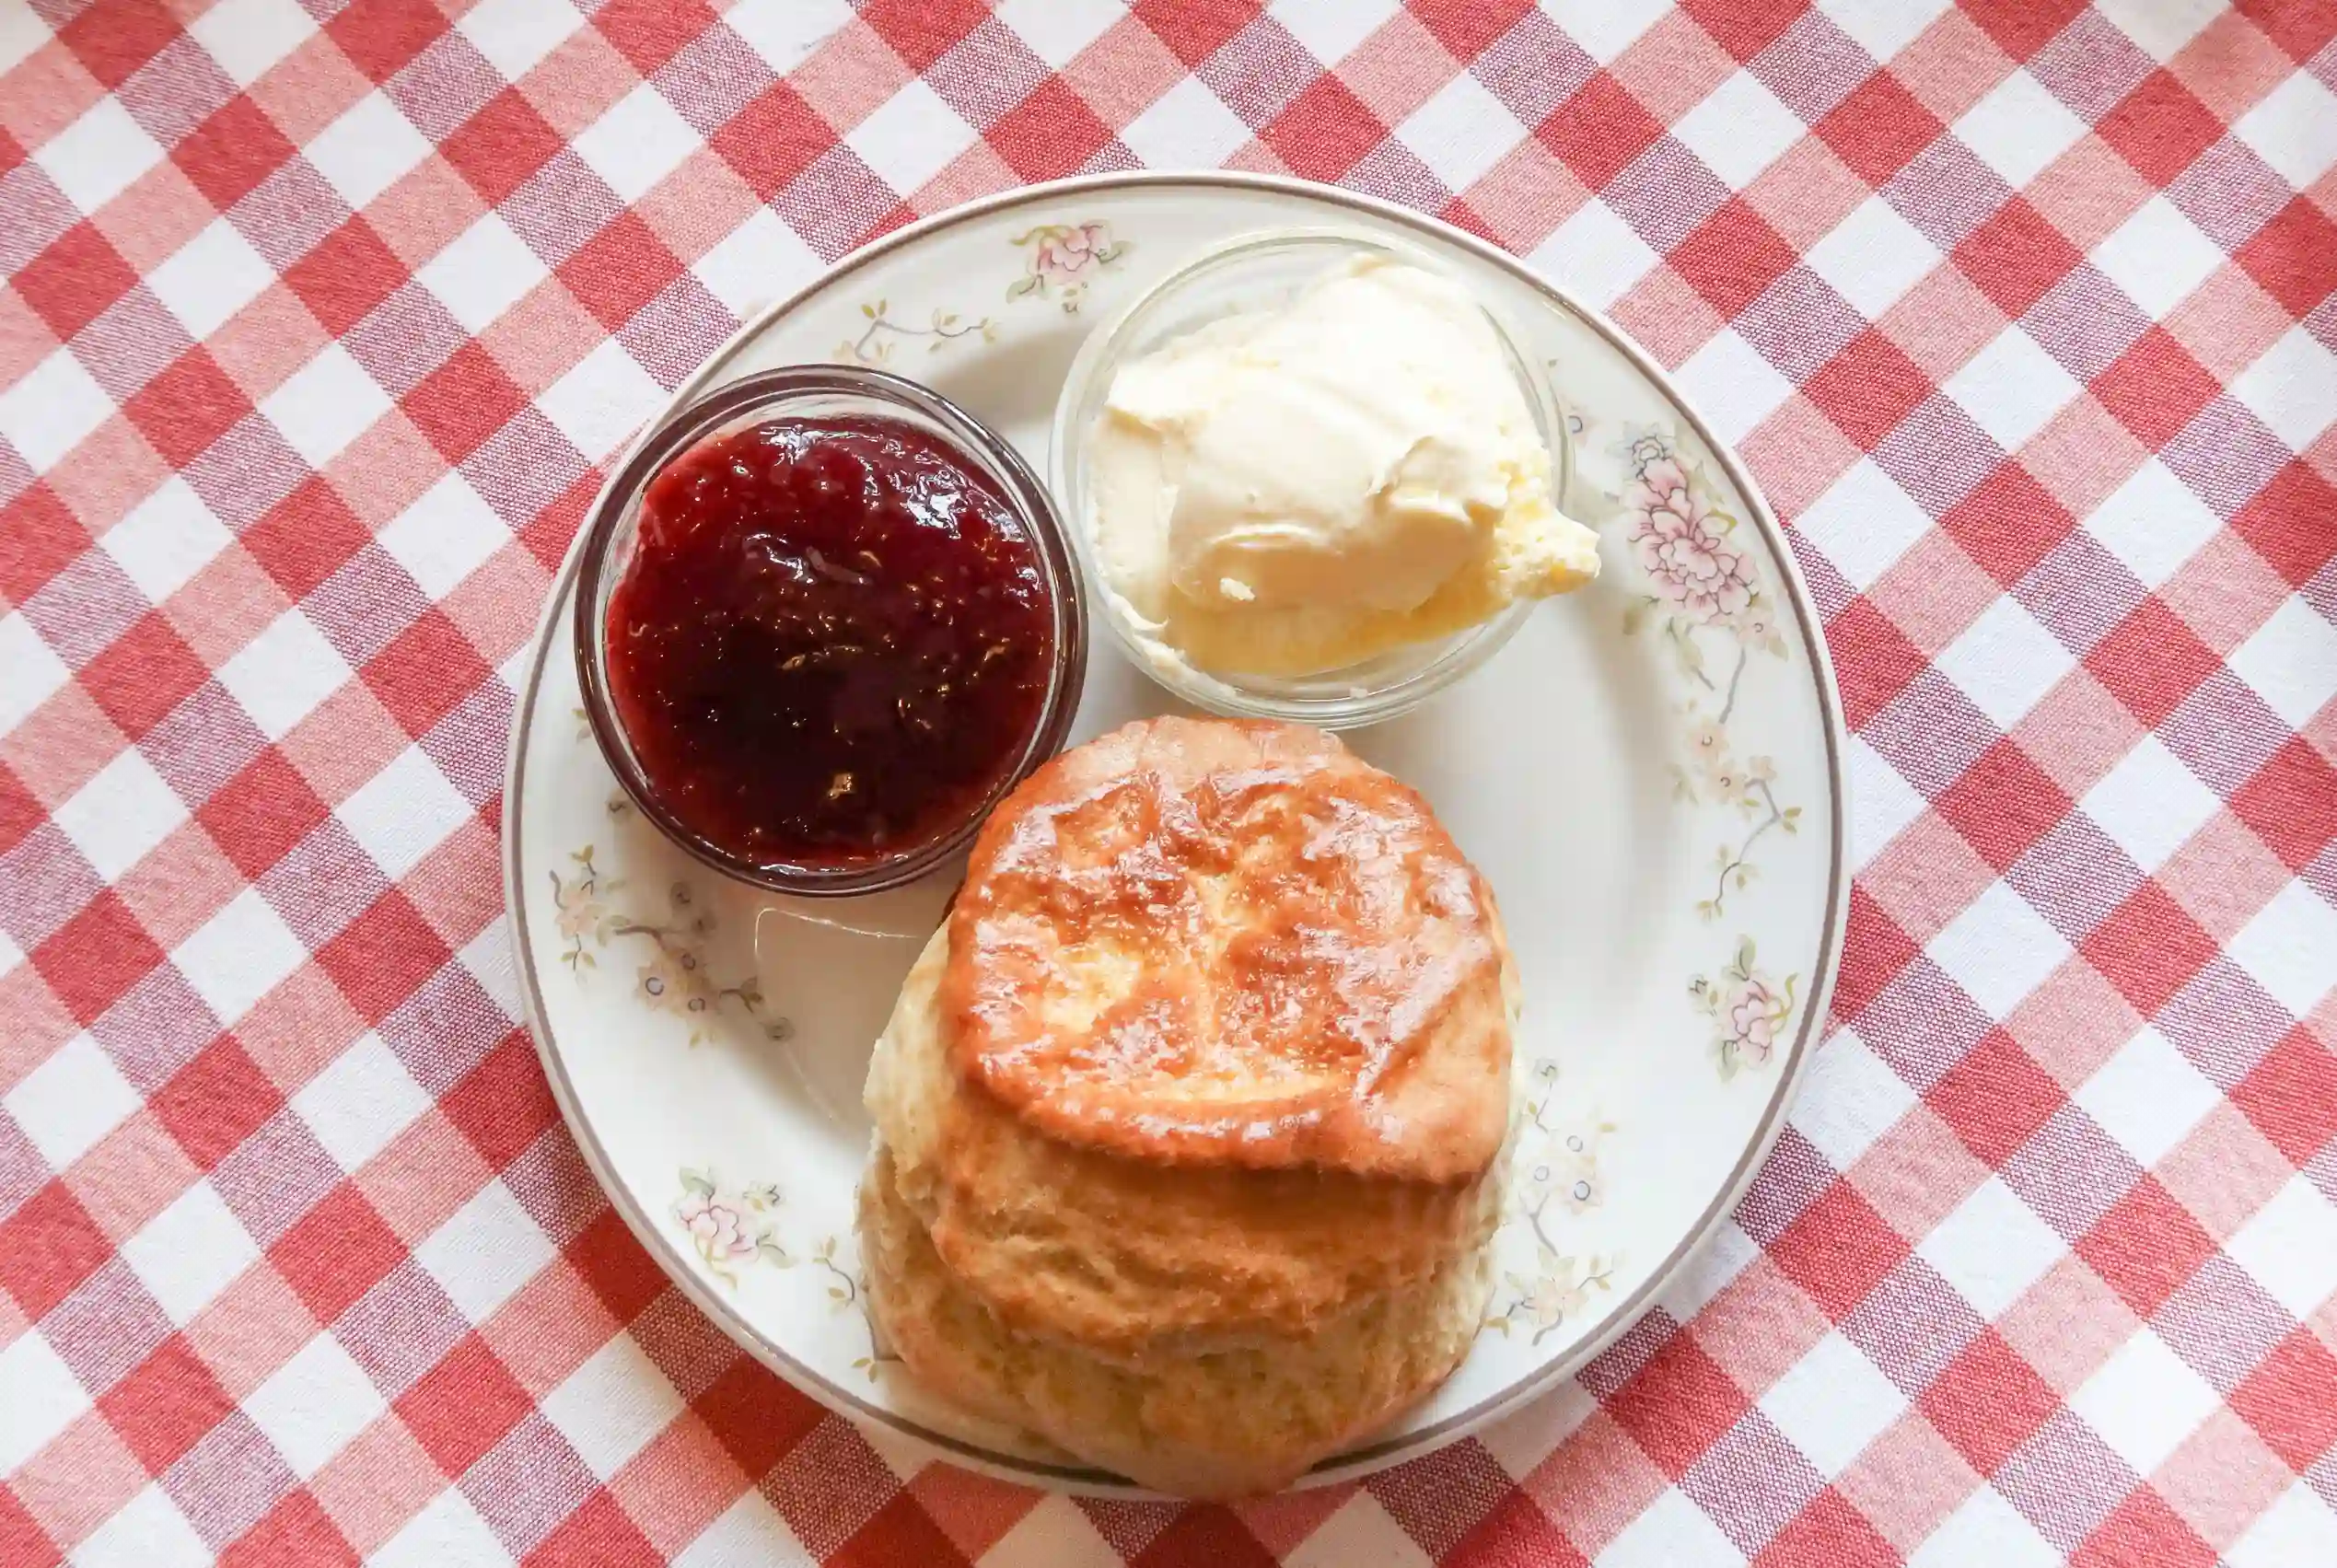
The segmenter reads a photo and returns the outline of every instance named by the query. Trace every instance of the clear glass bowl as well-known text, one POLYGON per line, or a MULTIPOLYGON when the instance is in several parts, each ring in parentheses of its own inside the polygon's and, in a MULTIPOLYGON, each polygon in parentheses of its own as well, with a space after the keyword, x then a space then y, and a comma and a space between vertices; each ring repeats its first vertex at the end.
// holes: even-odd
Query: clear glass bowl
MULTIPOLYGON (((1534 609, 1532 600, 1514 603, 1492 619, 1449 636, 1397 648, 1361 663, 1300 678, 1278 678, 1203 671, 1178 658, 1164 659, 1106 577, 1092 537, 1086 435, 1095 423, 1121 366, 1207 323, 1240 310, 1270 308, 1287 299, 1335 264, 1360 254, 1379 256, 1449 274, 1450 265, 1412 246, 1332 227, 1264 231, 1232 242, 1168 274, 1090 335, 1072 364, 1052 423, 1050 469, 1053 489, 1106 621, 1131 660, 1173 694, 1208 711, 1228 716, 1286 719, 1333 730, 1357 727, 1404 714, 1482 665, 1513 636, 1534 609)), ((1552 462, 1553 503, 1569 491, 1575 456, 1551 389, 1497 314, 1485 312, 1552 462)))
POLYGON ((889 373, 855 366, 816 365, 766 370, 717 388, 687 405, 649 434, 608 490, 587 524, 574 608, 577 669, 589 726, 622 786, 645 817, 689 854, 719 872, 775 891, 808 896, 862 894, 900 886, 938 867, 962 848, 1000 799, 1062 747, 1080 695, 1086 663, 1086 613, 1076 563, 1064 525, 1043 483, 1006 438, 934 390, 889 373), (985 478, 1028 531, 1037 548, 1052 616, 1053 656, 1048 693, 1028 744, 994 789, 951 828, 888 856, 841 865, 771 865, 747 861, 701 836, 679 819, 636 757, 610 694, 605 632, 610 597, 630 563, 637 536, 642 494, 665 465, 703 441, 780 417, 879 416, 910 424, 938 437, 972 471, 985 478))

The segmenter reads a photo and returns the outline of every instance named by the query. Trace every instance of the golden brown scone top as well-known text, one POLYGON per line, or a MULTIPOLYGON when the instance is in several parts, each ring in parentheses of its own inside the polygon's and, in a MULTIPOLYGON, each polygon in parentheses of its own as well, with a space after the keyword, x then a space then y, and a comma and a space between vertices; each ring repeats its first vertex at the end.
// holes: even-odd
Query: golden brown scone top
POLYGON ((1507 1127, 1510 1074, 1504 942, 1490 892, 1417 793, 1354 756, 1331 736, 1294 725, 1164 717, 1133 724, 1055 759, 1019 787, 985 824, 954 911, 939 1003, 956 1069, 1037 1131, 1070 1144, 1165 1165, 1321 1169, 1435 1182, 1472 1179, 1494 1160, 1507 1127))

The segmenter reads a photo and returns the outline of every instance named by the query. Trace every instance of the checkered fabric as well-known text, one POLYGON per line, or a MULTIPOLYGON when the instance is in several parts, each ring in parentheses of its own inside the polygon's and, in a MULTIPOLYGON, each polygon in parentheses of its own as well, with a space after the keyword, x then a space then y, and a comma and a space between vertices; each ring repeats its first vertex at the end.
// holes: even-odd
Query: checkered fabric
POLYGON ((1622 1564, 2337 1564, 2337 5, 2329 0, 1696 1, 1317 0, 0 0, 0 1563, 470 1563, 1622 1564), (517 661, 561 554, 626 435, 751 306, 918 213, 1072 171, 1215 164, 1300 173, 1397 199, 1498 240, 1604 308, 1677 374, 1768 487, 1824 614, 1849 718, 1856 877, 1834 1020, 1778 1151, 1703 1262, 1576 1382, 1482 1436, 1366 1482, 1235 1508, 1072 1503, 929 1465, 823 1412, 738 1353, 669 1286, 614 1216, 556 1116, 522 1028, 498 902, 499 782, 517 661))

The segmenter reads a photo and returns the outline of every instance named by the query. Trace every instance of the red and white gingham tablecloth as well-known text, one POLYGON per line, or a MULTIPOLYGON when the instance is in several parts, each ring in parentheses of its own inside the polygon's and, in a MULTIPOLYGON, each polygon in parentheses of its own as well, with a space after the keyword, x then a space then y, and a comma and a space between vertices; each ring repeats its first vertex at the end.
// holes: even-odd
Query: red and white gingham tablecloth
POLYGON ((0 0, 0 1563, 881 1564, 2126 1564, 2327 1568, 2337 1557, 2337 0, 0 0), (1575 1383, 1480 1437, 1357 1485, 1233 1508, 1076 1504, 931 1466, 823 1412, 738 1353, 651 1266, 594 1184, 554 1111, 520 1021, 499 896, 496 822, 515 669, 556 563, 628 432, 751 308, 918 213, 1076 170, 1218 165, 1302 174, 1394 198, 1495 238, 1603 308, 1677 374, 1767 486, 1823 610, 1849 717, 1856 878, 1834 1022, 1778 1152, 1705 1260, 1575 1383))

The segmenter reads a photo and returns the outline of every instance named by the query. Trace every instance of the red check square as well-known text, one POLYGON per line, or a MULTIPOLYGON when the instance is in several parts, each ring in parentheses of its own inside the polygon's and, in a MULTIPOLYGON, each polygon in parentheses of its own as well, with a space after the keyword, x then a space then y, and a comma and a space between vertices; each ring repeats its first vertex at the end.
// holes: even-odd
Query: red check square
POLYGON ((2337 554, 2337 527, 2331 526, 2331 519, 2337 517, 2337 485, 2305 461, 2299 460, 2286 463, 2232 519, 2232 529, 2289 583, 2300 587, 2314 578, 2337 554))
POLYGON ((494 1446, 534 1406, 527 1394, 482 1338, 471 1332, 461 1341, 394 1402, 394 1408, 427 1454, 448 1476, 459 1476, 494 1446))
POLYGON ((1933 142, 1946 128, 1940 120, 1888 70, 1875 73, 1824 116, 1812 129, 1842 160, 1871 186, 1880 187, 1933 142))
MULTIPOLYGON (((984 139, 1020 180, 1028 181, 1054 179, 1075 173, 1113 141, 1113 132, 1061 77, 1051 77, 984 132, 984 139)), ((1358 102, 1344 122, 1353 138, 1363 142, 1348 161, 1349 165, 1385 134, 1358 102)), ((1330 149, 1343 134, 1326 109, 1326 120, 1306 129, 1303 139, 1308 148, 1330 149)), ((1296 170, 1301 168, 1297 146, 1285 146, 1271 126, 1264 137, 1296 170)))
POLYGON ((441 610, 432 609, 397 636, 364 668, 365 682, 408 733, 419 738, 456 706, 490 673, 474 648, 441 610))
POLYGON ((2080 263, 2081 256, 2064 237, 2025 201, 2016 196, 1958 244, 1951 255, 1959 269, 1994 304, 2009 317, 2018 318, 2080 263))
POLYGON ((450 958, 450 951, 401 892, 392 889, 318 951, 315 958, 352 1004, 368 1020, 377 1023, 404 1001, 450 958))
POLYGON ((746 1476, 762 1476, 824 1419, 824 1411, 816 1403, 750 1357, 740 1355, 693 1401, 692 1408, 746 1476))
POLYGON ((2289 1162, 2302 1170, 2337 1138, 2337 1056, 2301 1024, 2286 1035, 2228 1095, 2230 1098, 2289 1162))
POLYGON ((0 1224, 0 1283, 28 1321, 38 1320, 111 1257, 113 1249, 101 1228, 62 1180, 50 1180, 0 1224))
POLYGON ((1562 103, 1536 131, 1537 136, 1593 192, 1603 187, 1665 134, 1665 128, 1615 76, 1603 71, 1562 103))
POLYGON ((2222 389, 2218 381, 2162 327, 2154 326, 2093 380, 2089 389, 2097 401, 2147 446, 2159 448, 2184 428, 2222 389))
POLYGON ((148 1102, 157 1118, 198 1167, 208 1171, 273 1117, 285 1101, 282 1095, 232 1036, 225 1036, 194 1057, 155 1093, 148 1102))
POLYGON ((0 598, 18 603, 29 598, 89 547, 91 537, 65 502, 45 482, 34 482, 0 509, 0 598))
POLYGON ((2219 1560, 2216 1552, 2147 1484, 2134 1490, 2085 1541, 2071 1560, 2072 1568, 2124 1568, 2130 1564, 2148 1563, 2154 1568, 2209 1568, 2219 1560))
POLYGON ((160 611, 150 611, 142 616, 84 668, 80 680, 102 711, 133 740, 143 738, 209 678, 209 670, 160 611))
POLYGON ((170 1467, 234 1409, 234 1402, 192 1345, 182 1336, 174 1336, 99 1400, 99 1408, 137 1458, 157 1475, 170 1467))
POLYGON ((2145 1318, 2153 1313, 2215 1252, 2217 1245, 2193 1216, 2154 1178, 2146 1174, 2075 1246, 2075 1252, 2132 1310, 2145 1318))
POLYGON ((533 1048, 524 1031, 515 1031, 439 1102, 441 1111, 472 1144, 494 1168, 500 1170, 535 1144, 541 1133, 558 1121, 558 1111, 533 1048))
POLYGON ((157 376, 125 404, 122 412, 167 462, 183 470, 253 410, 251 401, 206 350, 198 345, 157 376))
POLYGON ((695 0, 611 0, 593 15, 593 23, 642 77, 649 77, 715 24, 715 14, 695 0))
POLYGON ((2145 726, 2156 727, 2185 702, 2222 662, 2160 598, 2154 596, 2142 603, 2087 655, 2084 667, 2145 726))
POLYGON ((1861 448, 1870 451, 1933 393, 1933 380, 1896 344, 1874 328, 1863 331, 1812 377, 1804 388, 1805 395, 1861 448))
POLYGON ((803 97, 783 80, 752 99, 711 136, 709 144, 750 186, 761 200, 769 201, 834 145, 837 134, 803 97))
POLYGON ((1734 198, 1687 237, 1668 257, 1669 263, 1709 303, 1724 316, 1734 316, 1794 266, 1798 259, 1792 246, 1741 198, 1734 198))
POLYGON ((2273 298, 2300 319, 2337 291, 2337 222, 2321 207, 2301 196, 2294 199, 2235 252, 2234 260, 2273 298))
POLYGON ((2146 1016, 2157 1014, 2218 952, 2216 942, 2155 881, 2147 881, 2087 935, 2080 948, 2090 963, 2146 1016))
POLYGON ((449 29, 446 16, 427 0, 367 0, 366 4, 346 7, 326 24, 326 31, 352 64, 375 84, 384 83, 413 61, 449 29))
POLYGON ((352 216, 284 272, 284 283, 328 332, 337 336, 346 333, 406 283, 408 270, 365 216, 352 216))
POLYGON ((193 186, 222 212, 234 205, 296 154, 295 146, 249 96, 238 96, 200 124, 172 149, 172 160, 193 186))
POLYGON ((517 89, 505 89, 439 144, 438 151, 489 204, 500 204, 547 163, 564 145, 561 135, 517 89))
POLYGON ((58 339, 71 339, 137 284, 139 276, 96 227, 84 221, 74 226, 14 275, 9 281, 58 339))
POLYGON ((1995 1029, 1953 1066, 1924 1098, 1971 1151, 1992 1167, 2000 1167, 2042 1128, 2067 1100, 2062 1087, 2002 1029, 1995 1029))
POLYGON ((1849 1182, 1837 1179, 1792 1223, 1769 1249, 1772 1260, 1836 1322, 1847 1315, 1909 1255, 1909 1245, 1849 1182))
POLYGON ((406 1249, 355 1186, 344 1182, 327 1195, 296 1222, 269 1249, 268 1259, 319 1322, 329 1324, 382 1280, 406 1257, 406 1249))
POLYGON ((2094 124, 2094 131, 2144 176, 2164 188, 2225 134, 2225 122, 2168 70, 2156 71, 2094 124))
POLYGON ((113 1005, 160 962, 165 956, 127 905, 110 889, 101 891, 31 954, 32 964, 61 1003, 82 1023, 91 1022, 113 1005))
POLYGON ((1948 1442, 1983 1476, 1992 1474, 2035 1433, 2060 1404, 2054 1391, 1993 1327, 1982 1331, 1917 1398, 1917 1408, 1948 1442))

